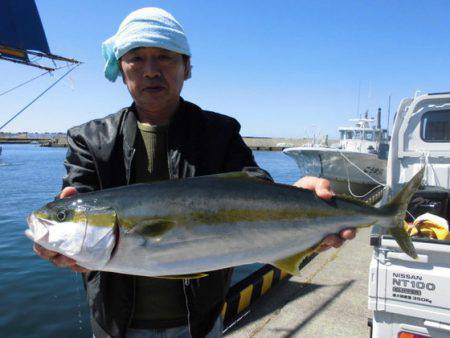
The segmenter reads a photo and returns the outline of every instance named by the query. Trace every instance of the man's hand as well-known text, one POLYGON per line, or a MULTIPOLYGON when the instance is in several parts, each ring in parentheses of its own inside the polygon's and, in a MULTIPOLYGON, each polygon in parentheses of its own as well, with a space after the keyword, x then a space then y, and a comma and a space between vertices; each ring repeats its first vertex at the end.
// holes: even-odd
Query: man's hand
MULTIPOLYGON (((36 242, 33 247, 34 252, 39 256, 44 259, 48 260, 56 266, 61 267, 67 267, 76 272, 88 272, 90 271, 80 266, 72 259, 56 252, 46 249, 38 244, 36 242)), ((77 190, 73 187, 67 187, 62 190, 58 198, 64 198, 72 196, 77 194, 77 190)))
MULTIPOLYGON (((305 189, 314 191, 319 198, 326 199, 331 199, 334 195, 330 187, 330 181, 321 178, 309 176, 305 176, 296 182, 294 186, 305 189)), ((344 229, 338 234, 334 235, 330 235, 324 238, 318 250, 319 252, 327 250, 331 247, 338 248, 343 244, 345 240, 350 240, 354 238, 356 233, 356 229, 344 229)))

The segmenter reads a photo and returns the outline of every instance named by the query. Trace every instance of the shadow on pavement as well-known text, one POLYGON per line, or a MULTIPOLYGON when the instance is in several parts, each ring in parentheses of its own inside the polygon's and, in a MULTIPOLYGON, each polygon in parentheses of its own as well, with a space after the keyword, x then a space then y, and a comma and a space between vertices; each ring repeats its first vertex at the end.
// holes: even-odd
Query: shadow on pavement
POLYGON ((296 282, 289 280, 285 280, 275 287, 271 289, 261 298, 254 303, 244 317, 227 329, 226 334, 229 334, 244 327, 249 324, 269 314, 277 312, 287 304, 322 287, 322 285, 296 282))
MULTIPOLYGON (((291 330, 287 330, 286 331, 290 331, 282 338, 290 338, 296 336, 296 335, 303 327, 307 325, 310 320, 316 317, 319 313, 323 311, 338 297, 349 288, 350 288, 355 281, 353 280, 348 281, 348 282, 341 284, 338 290, 324 302, 313 312, 301 322, 294 328, 291 330)), ((285 330, 277 330, 280 331, 285 331, 285 330)))

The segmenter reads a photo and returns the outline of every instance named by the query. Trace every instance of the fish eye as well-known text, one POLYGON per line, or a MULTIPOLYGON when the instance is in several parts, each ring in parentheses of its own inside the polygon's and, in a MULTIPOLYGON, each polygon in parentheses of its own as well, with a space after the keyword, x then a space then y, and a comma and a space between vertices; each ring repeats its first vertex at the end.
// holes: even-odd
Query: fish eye
POLYGON ((56 215, 56 217, 59 222, 63 222, 66 218, 66 211, 64 210, 59 210, 56 215))

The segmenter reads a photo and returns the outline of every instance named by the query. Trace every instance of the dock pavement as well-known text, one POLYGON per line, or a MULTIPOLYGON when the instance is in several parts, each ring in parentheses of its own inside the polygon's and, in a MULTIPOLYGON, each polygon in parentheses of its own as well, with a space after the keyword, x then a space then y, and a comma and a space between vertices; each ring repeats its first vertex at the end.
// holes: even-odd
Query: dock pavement
POLYGON ((254 304, 246 316, 229 329, 225 334, 227 338, 300 337, 316 338, 361 337, 369 337, 369 329, 367 325, 367 320, 370 314, 367 308, 368 289, 368 272, 372 249, 369 243, 370 229, 359 229, 355 239, 348 242, 339 249, 332 249, 320 254, 303 269, 301 277, 293 277, 280 283, 254 304))

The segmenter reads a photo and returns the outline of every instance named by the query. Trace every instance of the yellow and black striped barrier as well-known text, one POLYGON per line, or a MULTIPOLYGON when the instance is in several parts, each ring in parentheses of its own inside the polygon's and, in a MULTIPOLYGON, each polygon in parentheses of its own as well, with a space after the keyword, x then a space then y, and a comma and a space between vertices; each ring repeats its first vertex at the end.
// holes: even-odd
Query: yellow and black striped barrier
MULTIPOLYGON (((240 318, 245 311, 249 309, 254 302, 265 294, 282 280, 290 278, 291 275, 268 264, 251 274, 231 287, 227 295, 225 303, 222 309, 222 315, 224 324, 224 328, 228 328, 240 318)), ((313 254, 302 262, 300 269, 302 268, 314 258, 317 254, 313 254)))

